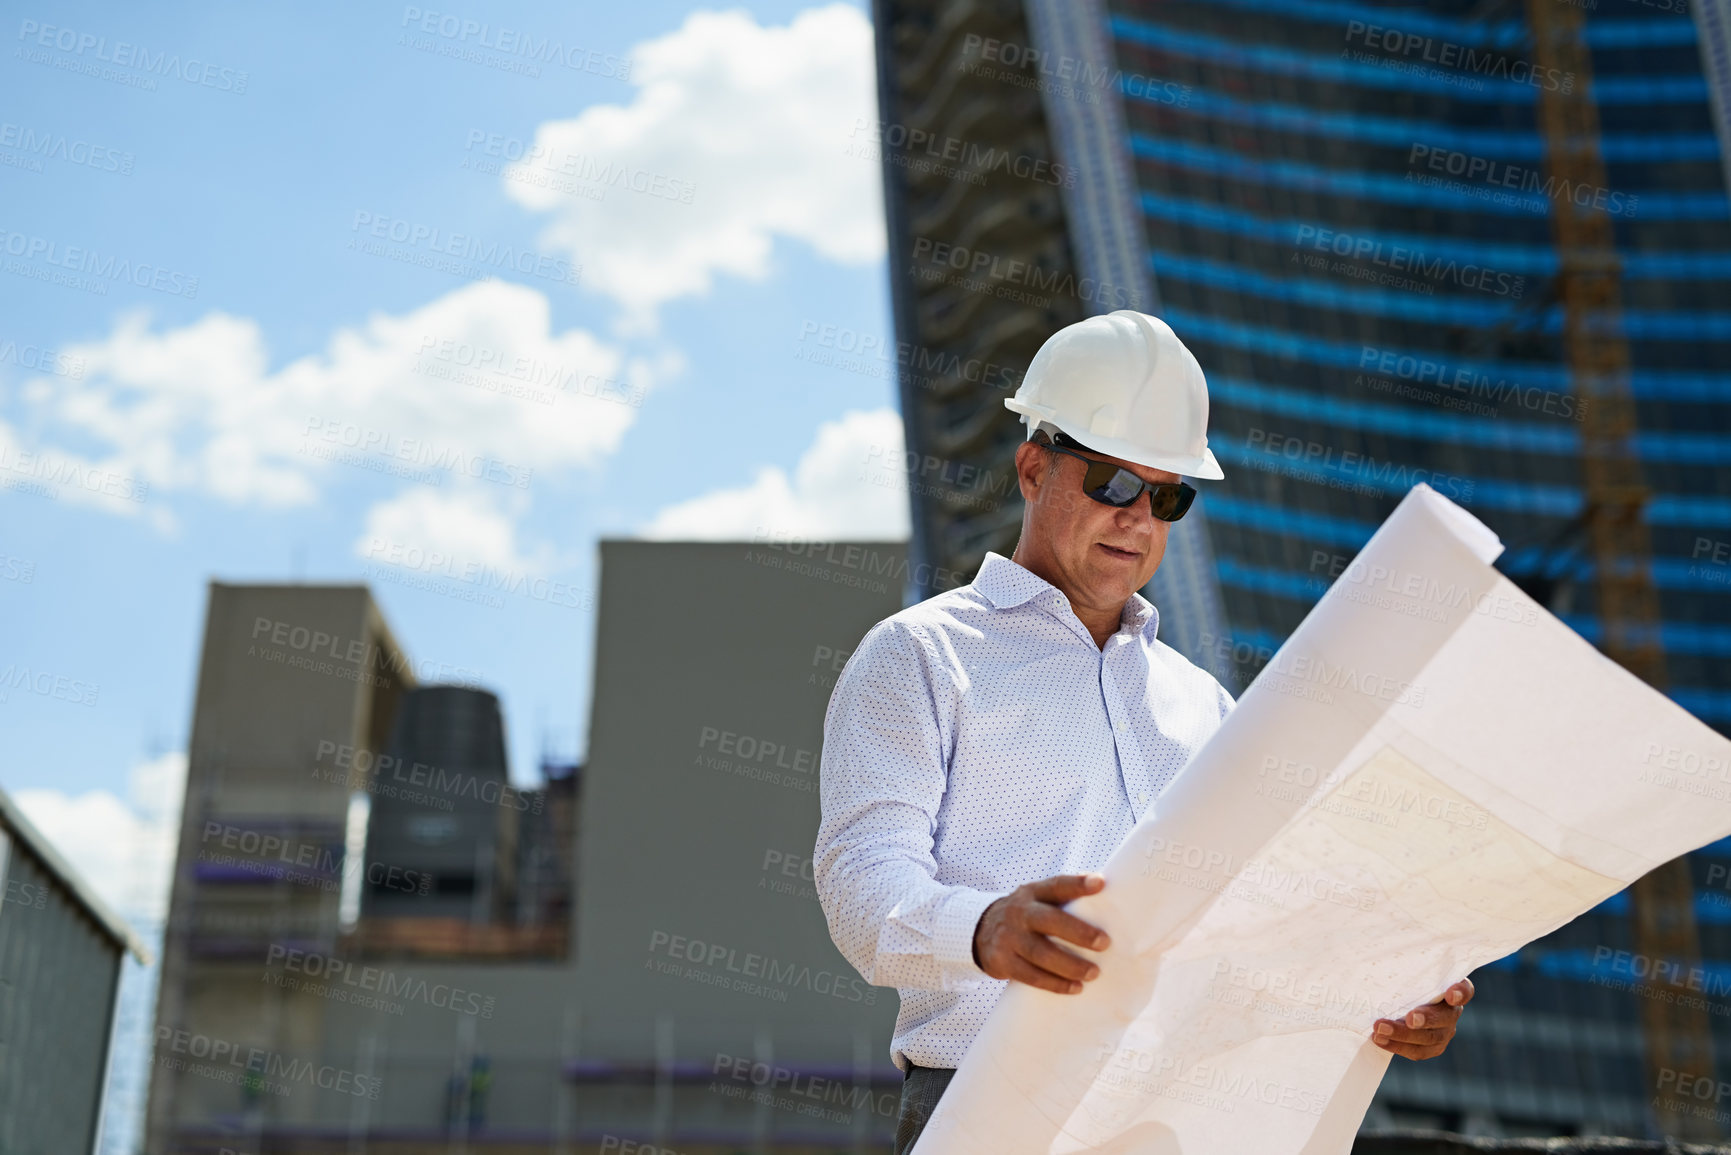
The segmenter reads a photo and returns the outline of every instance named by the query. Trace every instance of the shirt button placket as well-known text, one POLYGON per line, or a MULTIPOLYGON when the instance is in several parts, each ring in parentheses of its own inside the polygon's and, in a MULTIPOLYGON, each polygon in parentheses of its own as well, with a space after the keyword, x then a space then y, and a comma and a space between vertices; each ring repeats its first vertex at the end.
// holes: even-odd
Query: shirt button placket
MULTIPOLYGON (((1122 786, 1127 800, 1132 794, 1129 764, 1126 753, 1129 742, 1126 727, 1113 707, 1113 698, 1110 688, 1110 678, 1105 665, 1106 651, 1102 651, 1100 682, 1102 697, 1113 737, 1122 786)), ((1139 794, 1137 799, 1145 799, 1146 794, 1139 794)), ((1138 806, 1145 805, 1145 801, 1139 801, 1138 806)))

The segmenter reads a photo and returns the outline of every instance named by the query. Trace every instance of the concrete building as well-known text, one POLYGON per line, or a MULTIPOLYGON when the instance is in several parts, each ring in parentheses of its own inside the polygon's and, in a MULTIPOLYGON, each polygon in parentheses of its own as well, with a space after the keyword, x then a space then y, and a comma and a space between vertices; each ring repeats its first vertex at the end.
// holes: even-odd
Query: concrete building
POLYGON ((583 767, 552 766, 536 790, 501 789, 497 711, 511 708, 472 688, 423 687, 363 587, 212 586, 160 998, 146 1150, 150 1152, 592 1152, 645 1143, 687 1155, 888 1149, 901 1082, 887 1055, 896 995, 864 984, 831 944, 811 878, 823 710, 835 678, 861 634, 900 606, 909 566, 901 544, 773 541, 732 544, 604 543, 589 754, 583 767), (513 864, 509 901, 415 907, 480 854, 513 864), (415 841, 416 820, 474 812, 480 799, 502 818, 422 831, 449 841, 415 841), (667 613, 695 599, 728 606, 726 614, 667 613))
MULTIPOLYGON (((329 1093, 308 1081, 301 1059, 324 1055, 330 1043, 321 999, 269 982, 265 961, 299 951, 326 958, 336 952, 352 798, 359 789, 396 787, 368 775, 377 754, 386 749, 399 697, 415 684, 414 674, 363 586, 238 586, 211 584, 188 760, 188 774, 163 951, 145 1132, 147 1152, 244 1149, 272 1125, 317 1126, 330 1110, 329 1093)), ((346 1070, 358 1061, 351 1051, 340 1060, 346 1070)))
POLYGON ((577 971, 583 992, 579 1043, 567 1068, 580 1089, 575 1104, 602 1134, 632 1135, 683 1152, 831 1149, 881 1150, 893 1132, 900 1077, 888 1057, 897 1004, 894 991, 867 986, 833 946, 816 896, 810 861, 819 817, 817 774, 823 715, 836 675, 867 628, 899 609, 909 567, 901 544, 770 541, 751 544, 604 543, 595 691, 580 840, 577 971), (666 612, 705 604, 727 607, 727 613, 666 612))
POLYGON ((92 1153, 98 1136, 118 985, 126 954, 148 965, 148 953, 129 927, 113 914, 4 793, 0 792, 0 1071, 0 1152, 92 1153))

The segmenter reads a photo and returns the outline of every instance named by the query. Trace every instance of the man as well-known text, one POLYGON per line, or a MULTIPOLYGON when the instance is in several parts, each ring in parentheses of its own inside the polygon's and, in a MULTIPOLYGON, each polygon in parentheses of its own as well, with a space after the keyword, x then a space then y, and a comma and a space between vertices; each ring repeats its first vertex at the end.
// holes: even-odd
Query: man
MULTIPOLYGON (((834 942, 869 983, 898 987, 901 1000, 891 1056, 905 1073, 895 1152, 908 1151, 1008 981, 1076 994, 1100 969, 1059 942, 1101 951, 1106 934, 1063 909, 1066 902, 1105 886, 1097 871, 1234 704, 1218 681, 1157 640, 1158 612, 1139 593, 1161 564, 1171 523, 1183 516, 1196 492, 1180 478, 1224 476, 1206 444, 1207 392, 1197 361, 1161 320, 1120 310, 1066 327, 1042 345, 1009 406, 1030 429, 1014 460, 1025 507, 1020 538, 1011 558, 988 552, 974 581, 893 615, 868 632, 837 681, 826 716, 821 769, 822 820, 814 855, 816 885, 834 942)), ((1373 1025, 1377 1045, 1414 1060, 1442 1053, 1473 990, 1465 980, 1434 1004, 1373 1025)))

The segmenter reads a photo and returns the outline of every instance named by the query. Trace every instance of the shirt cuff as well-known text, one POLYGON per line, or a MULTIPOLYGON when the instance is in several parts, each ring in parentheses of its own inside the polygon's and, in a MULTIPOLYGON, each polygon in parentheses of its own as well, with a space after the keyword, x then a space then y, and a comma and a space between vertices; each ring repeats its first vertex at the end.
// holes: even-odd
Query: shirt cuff
POLYGON ((933 957, 946 973, 971 978, 989 978, 975 961, 973 955, 974 934, 984 910, 1004 894, 961 888, 948 897, 937 915, 933 945, 933 957))

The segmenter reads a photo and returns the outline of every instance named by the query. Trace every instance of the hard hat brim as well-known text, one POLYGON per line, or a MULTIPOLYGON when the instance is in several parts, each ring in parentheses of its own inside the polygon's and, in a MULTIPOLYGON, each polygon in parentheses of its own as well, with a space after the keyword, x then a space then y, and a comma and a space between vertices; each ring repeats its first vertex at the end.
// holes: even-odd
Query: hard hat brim
POLYGON ((1048 422, 1096 452, 1149 467, 1199 479, 1221 480, 1225 475, 1213 453, 1205 445, 1200 456, 1176 455, 1153 452, 1144 447, 1123 439, 1105 438, 1069 428, 1049 407, 1022 402, 1013 397, 1004 399, 1005 407, 1027 418, 1030 429, 1043 421, 1048 422))

